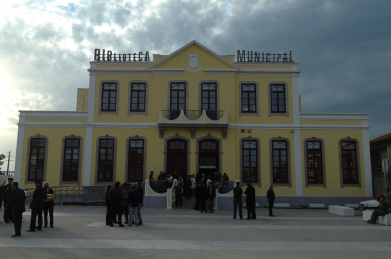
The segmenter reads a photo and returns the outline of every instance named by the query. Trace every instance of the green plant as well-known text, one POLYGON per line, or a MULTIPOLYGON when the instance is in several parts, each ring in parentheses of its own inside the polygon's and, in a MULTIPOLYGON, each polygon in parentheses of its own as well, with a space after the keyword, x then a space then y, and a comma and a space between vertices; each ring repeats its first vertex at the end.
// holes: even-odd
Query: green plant
POLYGON ((5 155, 4 154, 0 154, 0 171, 1 169, 1 165, 5 164, 4 163, 5 155))

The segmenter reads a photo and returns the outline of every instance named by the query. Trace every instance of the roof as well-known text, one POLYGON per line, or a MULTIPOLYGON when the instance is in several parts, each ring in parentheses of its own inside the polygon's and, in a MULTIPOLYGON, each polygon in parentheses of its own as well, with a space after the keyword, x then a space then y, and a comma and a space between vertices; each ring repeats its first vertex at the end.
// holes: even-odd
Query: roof
POLYGON ((388 133, 388 134, 381 136, 370 141, 370 143, 373 143, 389 139, 391 139, 391 133, 388 133))

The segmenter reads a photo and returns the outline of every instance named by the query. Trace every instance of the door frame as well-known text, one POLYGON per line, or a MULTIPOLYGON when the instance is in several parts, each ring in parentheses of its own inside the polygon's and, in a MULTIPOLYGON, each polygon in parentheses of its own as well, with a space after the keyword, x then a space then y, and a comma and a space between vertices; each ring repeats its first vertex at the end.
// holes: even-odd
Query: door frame
POLYGON ((222 153, 223 155, 222 148, 222 139, 217 137, 211 136, 209 133, 207 136, 201 137, 197 139, 196 140, 196 168, 195 172, 198 173, 199 173, 199 157, 200 153, 199 146, 200 141, 209 139, 213 140, 218 141, 219 145, 219 150, 218 154, 219 156, 218 163, 219 171, 222 175, 223 174, 222 159, 222 153))

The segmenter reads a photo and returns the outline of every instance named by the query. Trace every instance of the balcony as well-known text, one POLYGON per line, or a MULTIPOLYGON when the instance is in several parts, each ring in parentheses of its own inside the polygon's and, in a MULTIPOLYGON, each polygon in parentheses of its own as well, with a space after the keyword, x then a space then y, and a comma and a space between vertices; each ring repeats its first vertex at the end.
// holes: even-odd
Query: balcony
POLYGON ((159 121, 158 123, 160 135, 161 138, 164 138, 164 128, 169 127, 186 127, 190 128, 191 132, 191 137, 195 139, 195 128, 200 127, 205 127, 222 128, 223 138, 226 138, 226 134, 228 126, 228 110, 159 110, 159 121))

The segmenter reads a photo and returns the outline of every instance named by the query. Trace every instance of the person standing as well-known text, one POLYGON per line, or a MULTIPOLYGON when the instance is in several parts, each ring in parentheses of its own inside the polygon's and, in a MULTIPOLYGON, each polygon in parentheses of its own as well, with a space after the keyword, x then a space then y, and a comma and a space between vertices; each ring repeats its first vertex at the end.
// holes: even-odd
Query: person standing
POLYGON ((268 191, 267 192, 267 197, 269 205, 269 216, 271 217, 275 217, 275 215, 273 215, 272 209, 274 204, 275 196, 274 189, 273 191, 273 186, 270 186, 268 191))
POLYGON ((256 219, 255 206, 256 205, 255 202, 256 202, 255 197, 255 188, 250 184, 252 183, 247 183, 247 188, 245 192, 246 196, 246 200, 247 216, 247 220, 254 219, 256 219))
POLYGON ((190 176, 187 176, 184 182, 185 188, 185 194, 188 200, 190 198, 192 183, 191 178, 190 180, 190 176))
POLYGON ((125 225, 128 224, 129 209, 129 205, 127 201, 127 197, 130 191, 130 185, 126 183, 123 183, 124 193, 124 199, 122 203, 123 209, 125 216, 125 221, 124 223, 125 225))
MULTIPOLYGON (((5 206, 8 204, 12 197, 12 190, 13 186, 12 186, 14 178, 8 178, 8 184, 2 187, 3 192, 3 196, 4 206, 5 206)), ((4 214, 3 218, 5 223, 9 223, 11 221, 12 223, 12 210, 13 212, 12 203, 8 208, 4 207, 4 214)))
POLYGON ((53 189, 49 188, 49 184, 48 182, 44 182, 44 188, 47 196, 47 194, 49 194, 53 195, 53 199, 45 199, 44 206, 44 224, 43 228, 47 228, 48 224, 48 214, 49 212, 50 222, 50 228, 54 228, 53 211, 55 205, 54 200, 54 193, 53 189))
POLYGON ((30 229, 26 231, 29 232, 35 232, 35 230, 41 231, 42 229, 42 211, 44 207, 44 201, 46 198, 46 193, 42 185, 41 181, 35 181, 35 184, 36 188, 34 189, 32 199, 33 203, 32 207, 30 225, 30 229), (36 219, 38 215, 38 227, 36 227, 36 219))
POLYGON ((181 207, 182 203, 183 187, 182 189, 181 181, 180 183, 178 180, 177 185, 175 188, 175 207, 178 207, 178 203, 179 203, 179 207, 181 207))
POLYGON ((221 173, 218 171, 217 171, 214 176, 214 183, 215 181, 214 185, 215 189, 217 189, 220 193, 220 188, 222 177, 221 173))
POLYGON ((139 182, 137 182, 136 186, 138 193, 139 191, 140 197, 140 201, 138 205, 137 213, 138 219, 138 225, 143 225, 143 221, 141 215, 141 209, 143 202, 144 196, 144 192, 142 188, 141 187, 141 183, 139 182))
POLYGON ((240 182, 236 182, 236 185, 234 189, 233 188, 234 196, 234 201, 233 199, 234 207, 234 212, 233 219, 236 219, 236 215, 237 207, 239 208, 239 213, 240 219, 243 219, 242 208, 242 196, 243 192, 240 186, 240 182))
POLYGON ((214 213, 214 200, 216 196, 216 194, 215 190, 213 186, 210 186, 209 189, 208 204, 209 202, 209 211, 210 213, 214 213))
POLYGON ((24 191, 19 188, 19 186, 18 182, 13 182, 13 188, 12 197, 8 204, 7 203, 7 207, 12 207, 13 209, 13 221, 15 230, 15 234, 11 237, 16 237, 21 236, 22 216, 23 212, 25 212, 25 199, 26 199, 24 191))
POLYGON ((206 208, 206 200, 207 200, 209 195, 209 191, 205 184, 202 184, 202 187, 200 191, 200 206, 201 204, 200 212, 201 214, 204 210, 205 213, 207 213, 206 208))
POLYGON ((228 185, 229 178, 227 174, 225 173, 224 173, 222 178, 223 184, 223 192, 221 193, 225 194, 227 193, 228 185))
POLYGON ((193 195, 194 193, 194 189, 195 189, 197 185, 195 176, 194 175, 193 173, 190 179, 191 180, 191 184, 190 195, 193 195))
POLYGON ((199 182, 197 186, 195 188, 195 193, 196 201, 194 206, 194 210, 199 211, 200 207, 200 203, 202 198, 202 192, 201 183, 199 182))
POLYGON ((206 187, 207 181, 207 180, 204 173, 203 175, 202 173, 201 180, 201 184, 204 185, 204 183, 206 187))
POLYGON ((133 221, 133 215, 134 217, 134 222, 137 227, 139 225, 138 221, 139 221, 137 213, 138 206, 141 202, 141 196, 139 192, 137 191, 135 186, 132 186, 132 191, 128 193, 127 201, 130 207, 130 212, 128 222, 128 226, 130 226, 131 228, 133 221))
POLYGON ((110 223, 110 227, 114 227, 113 222, 115 219, 118 214, 118 219, 119 227, 124 227, 121 220, 122 216, 122 202, 124 198, 124 194, 122 189, 118 186, 120 186, 120 182, 117 181, 115 184, 115 187, 111 189, 109 195, 108 195, 111 202, 111 206, 110 223))
POLYGON ((111 202, 108 196, 109 193, 112 187, 110 184, 106 186, 105 193, 105 197, 106 213, 106 225, 110 225, 110 221, 111 207, 111 202))

